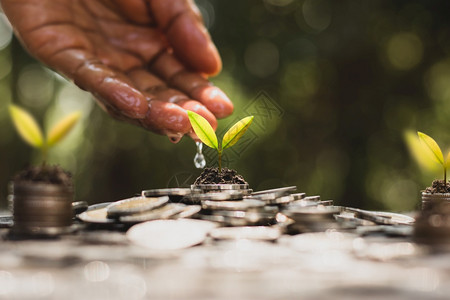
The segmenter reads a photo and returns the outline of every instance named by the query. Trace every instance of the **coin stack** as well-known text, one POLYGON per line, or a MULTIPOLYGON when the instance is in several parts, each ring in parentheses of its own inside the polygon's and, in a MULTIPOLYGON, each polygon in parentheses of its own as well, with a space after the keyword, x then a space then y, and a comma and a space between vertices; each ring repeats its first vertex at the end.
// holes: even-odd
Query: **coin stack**
POLYGON ((443 201, 439 202, 436 202, 432 205, 421 211, 415 222, 413 238, 416 242, 428 245, 438 249, 443 249, 447 250, 450 249, 450 206, 447 201, 443 201))
POLYGON ((31 184, 25 183, 13 183, 10 187, 9 206, 13 213, 14 223, 12 232, 17 234, 46 235, 56 235, 62 233, 67 232, 72 222, 73 215, 72 210, 72 203, 73 193, 72 189, 60 185, 43 183, 35 183, 31 184))
POLYGON ((316 232, 325 231, 329 229, 335 229, 339 228, 339 224, 335 221, 335 215, 340 214, 340 208, 333 206, 311 206, 307 207, 290 207, 282 211, 285 215, 295 221, 295 224, 290 225, 289 229, 291 233, 316 232))

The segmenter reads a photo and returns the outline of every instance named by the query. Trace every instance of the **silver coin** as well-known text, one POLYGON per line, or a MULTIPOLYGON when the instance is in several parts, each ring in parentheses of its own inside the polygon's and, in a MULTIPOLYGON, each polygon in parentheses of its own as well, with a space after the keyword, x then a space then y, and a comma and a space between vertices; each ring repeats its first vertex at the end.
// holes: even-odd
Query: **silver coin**
POLYGON ((334 215, 340 213, 341 210, 340 207, 332 206, 318 206, 316 207, 290 207, 282 210, 282 213, 297 222, 311 222, 329 219, 334 219, 334 215))
POLYGON ((288 204, 287 209, 298 207, 307 207, 318 206, 318 202, 316 201, 312 201, 301 199, 302 200, 298 200, 292 201, 292 202, 288 204))
POLYGON ((275 241, 280 237, 281 233, 278 229, 273 228, 264 226, 246 226, 242 227, 228 227, 216 228, 212 230, 209 234, 212 238, 217 240, 240 239, 258 240, 269 241, 275 241))
POLYGON ((265 190, 254 192, 253 191, 252 196, 266 194, 275 194, 279 196, 286 195, 297 190, 297 187, 295 186, 291 186, 287 187, 277 188, 265 190))
POLYGON ((190 200, 196 202, 208 200, 209 201, 219 201, 238 200, 242 200, 243 198, 243 194, 239 191, 230 190, 226 190, 226 191, 217 192, 213 192, 198 194, 193 194, 188 197, 190 200))
POLYGON ((351 213, 341 212, 341 214, 337 215, 334 216, 337 222, 341 224, 343 228, 356 228, 359 226, 372 226, 376 224, 372 222, 367 220, 366 220, 354 217, 354 214, 351 213))
POLYGON ((285 205, 288 204, 294 200, 294 199, 291 195, 287 195, 274 199, 273 201, 269 201, 269 204, 281 204, 285 205))
POLYGON ((245 200, 235 201, 212 201, 208 200, 202 201, 202 207, 203 209, 212 210, 246 210, 254 208, 261 208, 265 206, 265 202, 259 200, 247 199, 243 199, 245 200))
POLYGON ((0 228, 8 228, 12 227, 14 222, 13 221, 13 217, 12 215, 8 215, 6 216, 0 216, 0 228))
POLYGON ((163 219, 167 219, 174 215, 183 211, 186 205, 179 203, 170 203, 160 207, 156 208, 152 210, 137 214, 124 216, 119 217, 120 222, 125 223, 138 223, 152 220, 163 219))
POLYGON ((265 194, 255 195, 251 195, 251 197, 247 197, 247 199, 254 199, 266 202, 266 204, 272 205, 283 204, 288 204, 294 200, 292 196, 290 195, 285 195, 283 196, 279 194, 275 193, 267 193, 265 194))
POLYGON ((173 219, 188 218, 193 216, 199 212, 200 212, 202 207, 199 205, 187 205, 182 211, 170 217, 173 219))
POLYGON ((209 215, 200 215, 200 218, 206 220, 217 222, 229 226, 241 226, 264 225, 270 225, 274 224, 276 220, 274 214, 268 214, 256 212, 232 211, 216 211, 215 214, 209 215))
POLYGON ((328 206, 332 206, 334 202, 333 200, 320 200, 322 201, 317 201, 317 205, 328 206))
POLYGON ((164 189, 159 189, 143 190, 141 193, 142 196, 147 197, 157 197, 161 196, 178 197, 183 197, 191 194, 192 190, 188 188, 162 188, 164 189))
POLYGON ((312 196, 307 196, 303 198, 303 200, 308 201, 319 201, 320 199, 320 195, 316 195, 312 196))
POLYGON ((208 234, 213 228, 217 227, 217 224, 201 220, 185 219, 181 219, 177 220, 159 220, 142 223, 134 226, 129 229, 126 234, 127 238, 133 243, 140 246, 154 250, 174 250, 186 248, 202 243, 206 238, 208 234))
POLYGON ((75 215, 79 214, 87 210, 89 206, 87 202, 85 201, 79 201, 75 202, 72 202, 72 211, 73 211, 75 215))
POLYGON ((340 229, 341 227, 339 223, 333 221, 333 220, 328 219, 326 220, 311 222, 296 222, 293 224, 288 226, 288 232, 292 234, 296 233, 315 232, 321 232, 333 229, 340 229))
POLYGON ((262 194, 259 194, 255 195, 253 194, 246 197, 246 199, 251 199, 258 200, 266 202, 274 201, 276 198, 280 197, 280 195, 276 193, 266 193, 262 194))
POLYGON ((294 201, 296 200, 300 200, 304 198, 306 194, 304 193, 292 193, 294 194, 289 194, 293 197, 294 201))
POLYGON ((88 210, 76 216, 82 221, 87 223, 102 224, 114 223, 114 220, 107 217, 107 208, 111 203, 112 202, 108 202, 106 203, 102 203, 89 206, 88 210))
POLYGON ((107 213, 109 218, 117 218, 123 216, 146 212, 146 211, 150 211, 165 204, 169 201, 169 196, 153 197, 147 197, 139 196, 118 201, 111 204, 107 207, 107 213))
POLYGON ((227 217, 239 218, 243 218, 251 220, 266 219, 274 219, 276 216, 276 212, 253 211, 252 211, 214 211, 213 214, 216 215, 221 215, 227 217))
POLYGON ((363 219, 368 220, 380 225, 411 225, 415 223, 415 219, 409 216, 401 214, 388 212, 373 211, 369 211, 355 208, 345 207, 344 210, 354 213, 356 217, 363 219))
POLYGON ((197 185, 191 185, 191 189, 193 190, 212 191, 234 190, 248 190, 250 185, 246 184, 199 184, 197 185))

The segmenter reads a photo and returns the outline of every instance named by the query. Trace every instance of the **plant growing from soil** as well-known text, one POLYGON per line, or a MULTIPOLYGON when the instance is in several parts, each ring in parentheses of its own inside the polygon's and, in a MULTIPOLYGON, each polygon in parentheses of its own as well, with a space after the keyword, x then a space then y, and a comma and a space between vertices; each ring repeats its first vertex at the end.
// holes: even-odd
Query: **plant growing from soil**
POLYGON ((16 105, 10 105, 9 110, 13 123, 17 131, 23 140, 32 147, 41 150, 42 165, 45 166, 47 159, 49 149, 56 145, 65 137, 66 137, 77 122, 81 116, 81 113, 77 111, 70 114, 59 121, 49 129, 44 137, 42 130, 33 117, 33 116, 23 109, 16 105))
POLYGON ((431 171, 436 171, 439 167, 443 173, 443 180, 437 180, 433 181, 432 186, 426 189, 427 192, 447 192, 447 170, 450 165, 450 150, 445 157, 440 147, 434 139, 426 134, 418 131, 416 137, 409 131, 406 135, 406 140, 412 154, 419 164, 423 167, 431 171))
POLYGON ((222 151, 235 145, 252 123, 254 116, 249 116, 244 118, 240 120, 236 123, 227 131, 223 137, 222 141, 219 145, 216 134, 214 130, 207 120, 198 114, 191 111, 187 111, 190 122, 193 129, 196 134, 201 141, 207 146, 216 150, 218 154, 218 162, 219 174, 222 170, 222 151))

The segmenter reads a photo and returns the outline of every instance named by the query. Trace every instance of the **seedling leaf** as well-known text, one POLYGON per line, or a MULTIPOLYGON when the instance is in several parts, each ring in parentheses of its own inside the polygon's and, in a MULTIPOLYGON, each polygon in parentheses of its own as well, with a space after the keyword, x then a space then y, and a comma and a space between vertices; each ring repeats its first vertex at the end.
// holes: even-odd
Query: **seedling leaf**
POLYGON ((418 132, 418 137, 419 135, 420 140, 424 146, 431 150, 434 159, 439 163, 444 166, 444 160, 442 152, 440 148, 434 139, 427 135, 421 132, 418 132))
POLYGON ((222 141, 222 149, 226 149, 233 146, 242 136, 246 131, 252 122, 254 118, 254 116, 249 116, 242 119, 232 126, 225 134, 222 141))
POLYGON ((410 153, 417 162, 419 166, 431 172, 437 172, 440 168, 440 164, 434 159, 434 155, 431 150, 423 145, 418 136, 415 132, 409 130, 404 133, 404 137, 410 153))
POLYGON ((15 105, 10 105, 9 110, 12 120, 17 131, 24 141, 33 147, 40 148, 43 146, 43 135, 41 130, 39 126, 35 120, 28 112, 21 108, 15 105))
POLYGON ((77 122, 81 116, 81 112, 73 112, 61 120, 50 129, 47 138, 47 145, 48 147, 52 147, 54 145, 66 136, 71 130, 77 122))
POLYGON ((218 150, 218 142, 217 137, 212 127, 206 119, 196 113, 191 111, 187 111, 190 122, 193 129, 196 134, 201 141, 207 146, 212 148, 218 150))

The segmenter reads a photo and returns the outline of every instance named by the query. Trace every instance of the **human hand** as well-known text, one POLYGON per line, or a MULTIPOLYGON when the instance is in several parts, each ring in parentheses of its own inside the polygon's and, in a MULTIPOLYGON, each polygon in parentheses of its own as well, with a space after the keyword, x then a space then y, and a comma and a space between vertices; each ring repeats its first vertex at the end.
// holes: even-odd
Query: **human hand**
POLYGON ((213 86, 204 76, 218 73, 221 68, 221 60, 216 49, 203 25, 200 13, 191 0, 5 0, 1 0, 2 7, 14 28, 16 34, 30 53, 47 65, 71 79, 81 88, 90 92, 95 96, 101 106, 112 116, 144 127, 155 132, 168 135, 172 141, 177 141, 186 133, 192 134, 186 110, 192 110, 202 115, 216 128, 217 120, 232 113, 233 105, 226 95, 219 89, 213 86))

